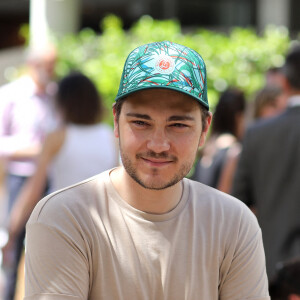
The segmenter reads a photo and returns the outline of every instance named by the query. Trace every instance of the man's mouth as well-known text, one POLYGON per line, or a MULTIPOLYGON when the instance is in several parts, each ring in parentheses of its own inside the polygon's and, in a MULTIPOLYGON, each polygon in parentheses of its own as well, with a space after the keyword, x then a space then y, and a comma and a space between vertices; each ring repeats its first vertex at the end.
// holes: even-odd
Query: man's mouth
POLYGON ((177 161, 177 159, 176 157, 165 152, 161 153, 156 153, 151 151, 147 151, 149 152, 141 153, 137 154, 136 158, 139 159, 140 159, 148 165, 152 167, 161 167, 169 165, 177 161))
POLYGON ((150 157, 151 158, 147 157, 140 157, 142 160, 151 166, 156 167, 160 167, 165 166, 174 162, 174 160, 170 159, 162 158, 164 159, 158 159, 150 157))

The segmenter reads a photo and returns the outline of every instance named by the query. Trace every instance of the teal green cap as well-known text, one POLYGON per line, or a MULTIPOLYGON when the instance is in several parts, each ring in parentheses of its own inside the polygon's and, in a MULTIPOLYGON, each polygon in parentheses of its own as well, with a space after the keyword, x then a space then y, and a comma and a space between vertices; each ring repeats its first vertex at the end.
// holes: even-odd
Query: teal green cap
POLYGON ((131 52, 128 56, 124 66, 118 93, 116 97, 116 101, 134 92, 145 89, 156 88, 167 88, 190 95, 208 109, 209 107, 207 96, 207 91, 206 68, 203 58, 194 50, 185 46, 168 41, 163 41, 142 45, 131 52))

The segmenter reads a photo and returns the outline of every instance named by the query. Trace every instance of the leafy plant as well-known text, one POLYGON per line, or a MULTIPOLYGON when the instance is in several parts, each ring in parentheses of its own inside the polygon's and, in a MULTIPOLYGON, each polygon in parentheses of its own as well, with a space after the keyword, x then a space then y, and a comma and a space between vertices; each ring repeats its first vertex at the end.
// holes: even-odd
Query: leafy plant
MULTIPOLYGON (((252 29, 246 28, 234 28, 228 33, 222 33, 200 28, 184 34, 178 20, 155 20, 148 16, 143 16, 127 31, 123 30, 121 19, 114 15, 109 15, 102 20, 101 24, 102 34, 98 34, 90 29, 84 29, 75 35, 69 35, 56 40, 59 53, 59 59, 57 67, 58 76, 62 77, 72 69, 80 70, 93 79, 97 86, 106 106, 110 110, 116 96, 124 62, 129 52, 140 45, 155 41, 168 40, 191 47, 202 55, 206 63, 207 69, 208 98, 212 109, 217 102, 219 94, 229 86, 237 86, 244 90, 248 96, 264 85, 264 74, 269 67, 280 66, 283 62, 285 54, 291 41, 287 30, 279 27, 268 27, 261 36, 252 29)), ((110 117, 107 122, 112 122, 110 117)))

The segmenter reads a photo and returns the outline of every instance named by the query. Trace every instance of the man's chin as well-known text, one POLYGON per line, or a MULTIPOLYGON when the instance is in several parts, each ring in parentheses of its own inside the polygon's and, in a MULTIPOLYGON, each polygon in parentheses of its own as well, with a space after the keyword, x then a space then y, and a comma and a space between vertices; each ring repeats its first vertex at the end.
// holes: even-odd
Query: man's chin
POLYGON ((140 176, 136 176, 132 174, 129 174, 132 178, 134 180, 141 186, 146 189, 153 190, 163 190, 168 188, 174 185, 179 182, 182 178, 174 178, 168 181, 165 180, 165 178, 158 178, 158 176, 154 176, 157 178, 141 178, 140 176))
POLYGON ((124 170, 125 168, 127 174, 137 183, 142 187, 146 189, 153 190, 161 190, 166 189, 176 184, 186 176, 191 168, 191 164, 187 164, 183 165, 177 171, 176 165, 171 168, 149 168, 143 164, 136 166, 133 164, 131 162, 127 157, 123 155, 122 158, 123 164, 124 170))

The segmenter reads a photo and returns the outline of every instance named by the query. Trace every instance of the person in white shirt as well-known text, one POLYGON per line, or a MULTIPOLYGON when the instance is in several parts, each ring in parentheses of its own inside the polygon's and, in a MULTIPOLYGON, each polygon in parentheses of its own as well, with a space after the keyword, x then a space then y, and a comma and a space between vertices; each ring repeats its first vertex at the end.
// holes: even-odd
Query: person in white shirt
POLYGON ((4 250, 4 254, 8 254, 10 249, 14 245, 19 234, 24 230, 25 224, 33 208, 43 195, 43 193, 48 181, 49 191, 55 191, 76 183, 118 165, 118 147, 111 127, 101 122, 104 110, 101 99, 95 86, 89 78, 77 71, 66 76, 59 82, 56 98, 56 107, 60 114, 63 121, 62 125, 54 131, 48 134, 38 159, 36 170, 32 176, 25 184, 21 190, 13 207, 8 224, 9 240, 4 250))
MULTIPOLYGON (((26 62, 26 71, 23 76, 5 85, 0 88, 0 158, 4 161, 5 167, 5 191, 7 195, 7 209, 5 217, 5 223, 10 216, 11 210, 22 187, 35 171, 37 154, 39 154, 46 135, 58 125, 59 121, 55 114, 53 107, 53 97, 56 90, 56 85, 54 81, 54 72, 57 55, 54 45, 46 45, 37 49, 29 49, 26 62)), ((4 300, 13 300, 15 292, 16 279, 19 261, 23 248, 25 232, 20 232, 17 243, 9 256, 12 259, 7 259, 7 254, 4 258, 3 264, 5 265, 6 275, 7 276, 4 300)))

